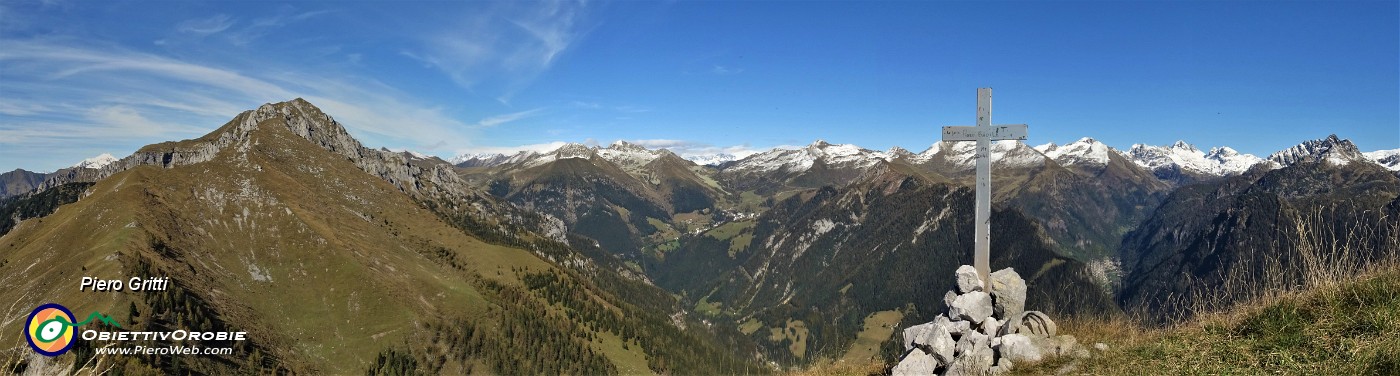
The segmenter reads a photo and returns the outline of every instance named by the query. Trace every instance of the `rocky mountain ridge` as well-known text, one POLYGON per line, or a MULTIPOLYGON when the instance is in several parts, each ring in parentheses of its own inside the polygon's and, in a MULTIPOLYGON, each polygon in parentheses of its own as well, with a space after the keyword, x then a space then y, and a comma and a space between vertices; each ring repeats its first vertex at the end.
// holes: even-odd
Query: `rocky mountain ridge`
POLYGON ((100 164, 100 168, 76 167, 60 170, 50 175, 37 189, 41 190, 73 182, 95 182, 117 173, 141 166, 168 168, 191 165, 212 160, 220 151, 232 148, 243 151, 249 148, 249 134, 263 123, 276 119, 280 126, 324 149, 348 159, 365 172, 384 180, 416 199, 445 203, 444 209, 485 222, 501 222, 525 227, 553 241, 564 242, 567 231, 558 219, 522 211, 513 206, 495 199, 469 185, 456 174, 451 165, 436 158, 422 158, 407 152, 402 153, 368 148, 352 137, 340 123, 305 100, 299 98, 286 102, 265 104, 254 110, 245 111, 215 132, 196 139, 149 145, 122 159, 100 164))
MULTIPOLYGON (((507 224, 509 215, 534 215, 487 194, 473 202, 474 188, 439 194, 461 180, 453 173, 435 180, 432 169, 451 169, 445 162, 408 153, 366 149, 310 104, 300 100, 266 105, 242 114, 200 139, 153 145, 120 162, 128 166, 92 183, 68 183, 41 193, 65 193, 64 198, 43 199, 45 215, 24 220, 0 239, 0 282, 17 287, 0 292, 20 309, 55 300, 77 310, 111 313, 129 330, 247 331, 247 342, 203 342, 211 346, 236 346, 232 354, 171 361, 155 357, 100 358, 96 362, 149 374, 325 373, 336 374, 414 372, 406 363, 424 373, 575 374, 668 373, 714 366, 723 373, 750 373, 759 366, 742 352, 743 341, 726 341, 680 311, 675 298, 639 277, 612 272, 618 262, 593 248, 542 239, 546 236, 511 227, 509 238, 494 238, 457 214, 460 206, 507 224), (45 281, 68 280, 77 269, 98 276, 166 276, 172 288, 161 294, 116 292, 100 297, 45 281), (514 212, 488 212, 485 205, 503 205, 514 212)), ((172 346, 157 339, 141 346, 172 346)), ((3 329, 19 333, 14 319, 3 329)))
POLYGON ((0 174, 0 199, 27 193, 42 185, 48 174, 33 172, 21 169, 16 170, 0 174))
MULTIPOLYGON (((1183 174, 1193 181, 1238 175, 1259 164, 1274 168, 1317 156, 1338 163, 1353 161, 1368 161, 1395 170, 1400 169, 1400 152, 1384 150, 1360 154, 1351 142, 1332 135, 1324 139, 1306 141, 1263 158, 1241 153, 1227 146, 1213 147, 1204 152, 1183 140, 1163 147, 1136 143, 1127 151, 1119 150, 1088 137, 1063 145, 1052 143, 1030 147, 1019 141, 994 141, 992 153, 995 163, 1008 166, 1032 166, 1041 163, 1040 158, 1048 158, 1063 166, 1107 164, 1108 153, 1115 153, 1150 171, 1165 181, 1181 182, 1183 174)), ((898 147, 885 151, 867 149, 851 144, 831 144, 821 139, 801 148, 778 148, 741 158, 687 158, 698 165, 714 167, 720 171, 734 174, 782 172, 797 173, 809 170, 815 165, 867 168, 882 160, 904 159, 913 164, 926 164, 940 157, 953 170, 972 169, 971 143, 935 143, 918 154, 898 147)), ((550 152, 523 151, 513 155, 495 153, 464 155, 452 160, 460 167, 489 167, 514 163, 541 164, 563 156, 585 156, 585 150, 596 152, 610 160, 624 164, 643 164, 665 148, 653 150, 623 141, 618 141, 607 147, 568 144, 550 152)))

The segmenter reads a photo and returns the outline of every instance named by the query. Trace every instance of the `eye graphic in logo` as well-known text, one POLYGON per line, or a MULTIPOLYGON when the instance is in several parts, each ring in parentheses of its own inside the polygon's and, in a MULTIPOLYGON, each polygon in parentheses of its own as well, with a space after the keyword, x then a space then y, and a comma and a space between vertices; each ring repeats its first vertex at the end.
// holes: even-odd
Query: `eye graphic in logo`
POLYGON ((68 351, 72 346, 75 333, 74 316, 68 309, 61 305, 52 303, 39 306, 31 313, 25 327, 26 338, 30 346, 37 352, 43 355, 52 357, 60 355, 68 351))

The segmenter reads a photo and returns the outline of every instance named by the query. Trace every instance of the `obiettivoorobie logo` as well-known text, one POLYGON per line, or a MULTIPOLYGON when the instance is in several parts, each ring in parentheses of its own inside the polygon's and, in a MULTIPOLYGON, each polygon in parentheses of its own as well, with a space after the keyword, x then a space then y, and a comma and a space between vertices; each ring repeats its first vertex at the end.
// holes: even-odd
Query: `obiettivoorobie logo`
POLYGON ((40 306, 31 312, 25 326, 25 336, 31 348, 40 354, 51 357, 57 356, 67 352, 73 346, 76 328, 90 322, 97 317, 103 322, 119 327, 121 326, 107 316, 94 312, 86 321, 75 323, 75 316, 64 306, 54 303, 49 303, 40 306))

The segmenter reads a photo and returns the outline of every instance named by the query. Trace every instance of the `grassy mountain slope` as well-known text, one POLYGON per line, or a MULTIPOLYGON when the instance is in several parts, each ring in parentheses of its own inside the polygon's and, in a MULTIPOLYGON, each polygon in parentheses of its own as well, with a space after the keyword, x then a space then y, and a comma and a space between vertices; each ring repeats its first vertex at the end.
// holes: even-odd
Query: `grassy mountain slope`
MULTIPOLYGON (((659 284, 686 294, 699 312, 705 306, 711 317, 748 327, 770 358, 790 365, 843 354, 861 331, 864 319, 879 311, 902 311, 905 323, 931 320, 943 307, 942 292, 947 290, 947 278, 958 265, 972 263, 972 192, 967 189, 928 180, 904 165, 885 165, 848 187, 810 190, 784 200, 753 221, 717 227, 651 269, 659 284), (722 270, 724 274, 695 273, 699 270, 722 270)), ((1028 307, 1052 312, 1103 314, 1116 310, 1108 294, 1093 283, 1084 264, 1054 253, 1044 242, 1042 233, 1033 222, 1014 210, 995 210, 992 227, 998 231, 991 244, 994 268, 1015 267, 1029 282, 1028 307)))
MULTIPOLYGON (((248 330, 250 339, 228 357, 128 357, 100 363, 135 372, 227 374, 240 370, 279 370, 297 373, 351 373, 400 370, 506 373, 559 372, 586 374, 650 372, 709 364, 732 372, 748 365, 722 350, 711 333, 678 328, 668 316, 665 293, 603 270, 581 271, 561 268, 529 251, 483 242, 405 194, 405 186, 369 174, 353 160, 311 141, 278 116, 244 128, 227 126, 214 133, 248 131, 202 162, 165 168, 145 165, 127 169, 98 182, 84 199, 64 206, 50 216, 26 221, 0 239, 0 283, 13 287, 0 293, 13 310, 24 310, 52 300, 79 312, 104 311, 132 329, 248 330), (176 287, 169 292, 77 292, 77 280, 85 275, 118 280, 136 276, 169 276, 176 287)), ((18 320, 4 322, 4 333, 21 333, 18 320)), ((74 351, 74 363, 83 364, 84 351, 74 351)), ((154 148, 179 148, 179 143, 154 148)), ((312 132, 336 131, 317 127, 312 132)))
POLYGON ((612 253, 635 259, 640 256, 642 245, 640 239, 659 230, 647 219, 670 219, 669 205, 642 183, 607 161, 596 157, 590 158, 564 158, 518 172, 492 183, 493 192, 522 207, 540 211, 562 219, 574 232, 595 239, 602 248, 612 253))
POLYGON ((1202 316, 1167 329, 1141 329, 1128 322, 1070 321, 1062 322, 1061 331, 1077 335, 1081 343, 1107 343, 1111 349, 1093 358, 1084 360, 1059 359, 1033 367, 1017 370, 1017 374, 1033 375, 1055 373, 1070 366, 1070 374, 1117 375, 1169 374, 1289 374, 1368 375, 1392 375, 1400 373, 1400 322, 1394 318, 1400 317, 1400 270, 1391 269, 1338 281, 1306 291, 1258 299, 1224 312, 1202 316))
POLYGON ((1056 248, 1069 256, 1086 261, 1106 258, 1114 255, 1126 234, 1149 215, 1170 188, 1139 167, 1114 153, 1109 153, 1109 163, 1103 166, 1077 166, 1063 167, 1051 163, 1040 169, 1033 169, 1022 174, 1025 178, 1023 183, 1008 182, 1008 187, 1004 189, 1007 202, 1039 221, 1056 244, 1056 248))
POLYGON ((21 220, 40 217, 53 213, 58 207, 78 200, 85 190, 93 185, 90 183, 70 183, 55 188, 37 192, 33 192, 0 199, 0 237, 9 232, 21 220))
POLYGON ((1119 299, 1123 306, 1160 321, 1178 319, 1203 306, 1214 308, 1274 290, 1291 288, 1334 273, 1364 269, 1366 265, 1400 256, 1400 178, 1376 165, 1358 163, 1340 166, 1325 163, 1302 163, 1276 170, 1260 169, 1212 183, 1184 187, 1170 195, 1148 220, 1125 239, 1121 253, 1127 275, 1119 299))

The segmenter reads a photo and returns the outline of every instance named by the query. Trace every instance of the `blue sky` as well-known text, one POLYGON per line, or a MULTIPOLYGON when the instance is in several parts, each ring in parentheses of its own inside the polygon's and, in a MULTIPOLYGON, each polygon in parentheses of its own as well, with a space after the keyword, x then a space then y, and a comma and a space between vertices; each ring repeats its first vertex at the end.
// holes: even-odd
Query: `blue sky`
POLYGON ((548 148, 560 142, 636 141, 688 153, 743 152, 824 140, 883 150, 895 145, 919 152, 938 139, 939 126, 973 124, 976 87, 995 87, 994 123, 1029 123, 1030 143, 1066 143, 1088 135, 1123 150, 1135 143, 1164 145, 1182 139, 1203 149, 1224 144, 1259 156, 1332 133, 1354 140, 1363 151, 1400 148, 1400 6, 1394 1, 1356 2, 841 2, 689 2, 272 2, 24 1, 0 0, 0 168, 51 171, 104 152, 123 157, 145 144, 200 136, 258 104, 305 97, 342 122, 368 146, 415 150, 444 157, 466 153, 548 148))

